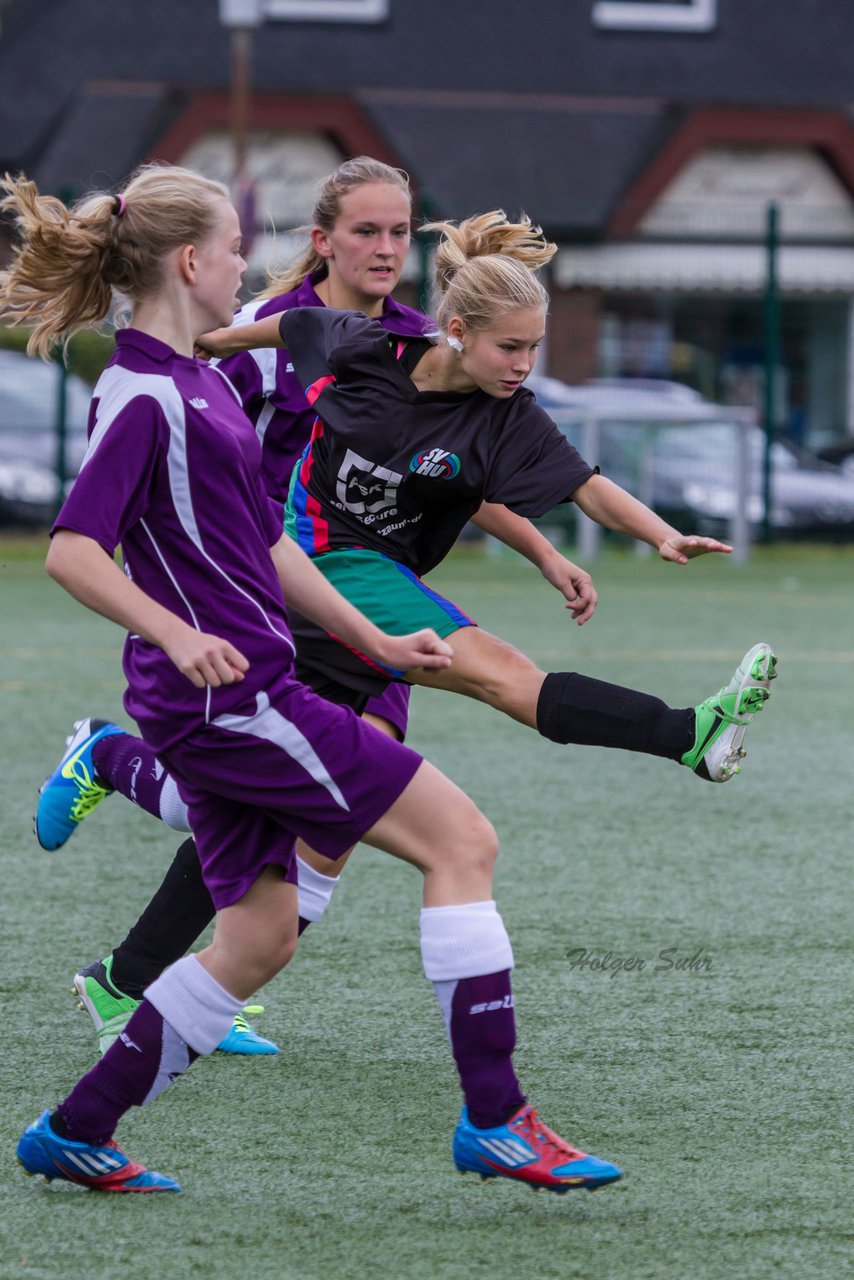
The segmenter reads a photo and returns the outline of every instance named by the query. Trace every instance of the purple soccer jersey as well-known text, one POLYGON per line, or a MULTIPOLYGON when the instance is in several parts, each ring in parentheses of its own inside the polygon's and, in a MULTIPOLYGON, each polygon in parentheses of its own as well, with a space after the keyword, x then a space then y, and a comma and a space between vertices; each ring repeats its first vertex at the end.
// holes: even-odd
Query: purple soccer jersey
POLYGON ((281 587, 269 550, 282 535, 260 477, 260 448, 231 385, 220 373, 131 328, 117 334, 116 353, 95 388, 90 416, 90 444, 82 469, 53 527, 75 531, 96 540, 111 557, 121 543, 127 575, 147 594, 195 628, 231 640, 251 663, 244 681, 218 688, 196 689, 160 648, 133 634, 127 637, 122 661, 128 685, 124 706, 157 752, 258 690, 275 688, 290 679, 294 648, 287 622, 281 587))

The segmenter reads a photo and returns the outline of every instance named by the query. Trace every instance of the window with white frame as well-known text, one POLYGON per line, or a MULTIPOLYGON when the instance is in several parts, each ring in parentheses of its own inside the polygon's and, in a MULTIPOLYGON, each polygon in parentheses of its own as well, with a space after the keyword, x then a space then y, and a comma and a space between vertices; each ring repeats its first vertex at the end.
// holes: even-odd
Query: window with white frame
POLYGON ((630 30, 649 30, 683 32, 703 32, 712 30, 715 26, 717 13, 717 0, 595 0, 592 11, 593 21, 597 27, 630 30))

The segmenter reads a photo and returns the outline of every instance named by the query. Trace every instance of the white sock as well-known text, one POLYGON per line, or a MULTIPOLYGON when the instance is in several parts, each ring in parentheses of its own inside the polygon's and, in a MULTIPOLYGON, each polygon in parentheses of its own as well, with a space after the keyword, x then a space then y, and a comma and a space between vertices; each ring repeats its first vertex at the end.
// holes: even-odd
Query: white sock
POLYGON ((172 777, 167 774, 160 794, 159 803, 160 818, 165 824, 176 831, 185 832, 190 832, 187 807, 180 796, 176 783, 172 777))
POLYGON ((145 997, 188 1045, 200 1055, 209 1054, 218 1046, 228 1031, 236 1014, 242 1010, 245 1002, 233 996, 223 988, 201 964, 194 954, 182 958, 167 968, 144 992, 145 997))
POLYGON ((421 947, 425 974, 432 982, 442 982, 511 970, 514 966, 512 947, 505 926, 493 900, 443 907, 423 908, 420 915, 421 947))
POLYGON ((297 855, 298 883, 298 913, 300 918, 310 922, 315 922, 321 918, 327 908, 340 877, 328 877, 317 871, 297 855))

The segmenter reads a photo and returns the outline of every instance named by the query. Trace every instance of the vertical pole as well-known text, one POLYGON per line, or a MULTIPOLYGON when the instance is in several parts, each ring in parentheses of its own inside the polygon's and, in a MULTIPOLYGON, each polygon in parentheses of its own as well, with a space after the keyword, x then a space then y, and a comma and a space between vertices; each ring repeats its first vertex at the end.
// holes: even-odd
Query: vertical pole
POLYGON ((763 485, 764 511, 762 531, 762 542, 769 543, 773 536, 772 513, 772 477, 771 458, 777 418, 777 373, 780 362, 780 309, 778 285, 779 212, 776 202, 768 205, 766 229, 766 282, 764 304, 764 382, 763 423, 765 434, 765 443, 763 469, 763 485))
MULTIPOLYGON (((430 243, 426 235, 420 234, 416 241, 418 253, 419 272, 418 287, 418 307, 424 314, 430 314, 431 298, 430 259, 430 243)), ((422 190, 420 198, 420 214, 422 223, 433 220, 435 212, 432 200, 428 192, 422 190)))
POLYGON ((56 406, 56 444, 55 467, 57 485, 56 500, 57 513, 65 498, 68 475, 67 452, 67 370, 61 351, 55 362, 58 376, 56 406))

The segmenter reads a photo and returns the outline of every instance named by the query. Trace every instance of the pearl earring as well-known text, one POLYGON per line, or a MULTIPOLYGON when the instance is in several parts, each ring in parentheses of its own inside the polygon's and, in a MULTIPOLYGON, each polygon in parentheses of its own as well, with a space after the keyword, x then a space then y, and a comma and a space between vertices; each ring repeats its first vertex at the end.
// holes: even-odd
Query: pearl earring
POLYGON ((464 349, 461 341, 457 337, 449 335, 447 339, 449 346, 454 350, 461 353, 464 349))

